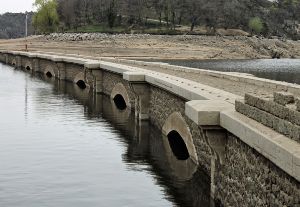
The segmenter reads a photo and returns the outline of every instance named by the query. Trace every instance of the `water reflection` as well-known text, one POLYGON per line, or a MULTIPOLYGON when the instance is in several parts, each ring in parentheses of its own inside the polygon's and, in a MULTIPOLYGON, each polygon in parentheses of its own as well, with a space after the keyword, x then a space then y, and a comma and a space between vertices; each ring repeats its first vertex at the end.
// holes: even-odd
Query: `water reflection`
POLYGON ((77 85, 57 81, 54 83, 56 91, 65 94, 70 97, 75 98, 86 107, 86 114, 87 118, 91 118, 101 116, 111 123, 122 135, 127 145, 126 153, 123 156, 123 160, 127 163, 129 168, 136 171, 145 170, 151 172, 156 178, 158 183, 164 187, 168 199, 179 206, 210 206, 210 178, 189 159, 186 161, 179 161, 173 154, 168 145, 167 138, 157 129, 146 121, 139 121, 135 119, 134 113, 127 109, 122 111, 115 105, 113 100, 106 96, 96 95, 76 89, 77 85))
POLYGON ((29 206, 33 207, 46 206, 178 206, 212 206, 210 199, 210 177, 194 166, 178 161, 166 145, 167 139, 161 132, 147 122, 140 122, 136 120, 133 112, 129 110, 119 110, 110 97, 97 95, 86 89, 82 89, 75 84, 56 80, 45 75, 33 76, 1 66, 0 86, 4 89, 0 91, 0 110, 2 118, 0 118, 1 143, 0 160, 0 206, 29 206))
POLYGON ((111 123, 123 136, 127 145, 126 153, 123 155, 123 159, 132 170, 143 170, 150 171, 155 177, 160 185, 164 186, 168 199, 180 206, 210 206, 210 178, 203 172, 199 169, 196 169, 197 166, 192 162, 186 161, 179 161, 173 154, 168 145, 167 138, 155 127, 144 121, 141 122, 135 119, 134 113, 127 109, 123 110, 118 109, 112 100, 108 96, 95 95, 92 93, 77 89, 76 85, 58 81, 55 81, 55 86, 54 91, 65 94, 69 97, 77 99, 82 104, 86 107, 86 117, 91 118, 101 116, 111 123), (189 176, 193 174, 193 177, 189 176))

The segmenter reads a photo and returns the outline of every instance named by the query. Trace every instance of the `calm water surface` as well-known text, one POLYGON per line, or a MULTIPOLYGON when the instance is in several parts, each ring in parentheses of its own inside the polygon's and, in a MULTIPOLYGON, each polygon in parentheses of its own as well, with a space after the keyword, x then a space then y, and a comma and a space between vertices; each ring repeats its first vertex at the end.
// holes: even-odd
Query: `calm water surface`
POLYGON ((209 178, 199 170, 190 178, 181 175, 176 163, 172 162, 171 155, 164 150, 162 142, 163 137, 159 131, 153 128, 147 123, 136 124, 131 112, 127 111, 120 112, 108 98, 101 96, 95 96, 88 92, 80 90, 77 86, 40 77, 33 77, 28 74, 0 64, 0 163, 0 206, 7 207, 38 207, 51 206, 55 207, 100 206, 209 206, 209 178))
POLYGON ((234 72, 249 73, 254 75, 258 77, 287 82, 300 84, 300 59, 260 59, 256 60, 162 60, 162 62, 166 62, 171 64, 190 67, 197 68, 208 69, 227 72, 234 72))

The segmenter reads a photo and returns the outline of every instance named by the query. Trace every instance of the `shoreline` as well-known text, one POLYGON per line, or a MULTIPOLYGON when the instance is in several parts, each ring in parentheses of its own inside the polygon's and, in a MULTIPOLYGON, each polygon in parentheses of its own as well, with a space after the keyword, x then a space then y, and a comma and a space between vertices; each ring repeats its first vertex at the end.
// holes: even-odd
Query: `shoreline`
POLYGON ((90 33, 68 34, 52 34, 44 36, 32 36, 27 38, 4 40, 0 40, 0 50, 25 50, 25 44, 27 41, 28 51, 56 52, 59 53, 72 54, 100 57, 110 57, 128 59, 188 59, 192 60, 219 59, 271 59, 272 57, 300 59, 300 41, 296 41, 288 40, 284 41, 277 39, 269 39, 253 37, 239 36, 211 36, 179 35, 175 36, 165 35, 140 35, 136 34, 132 35, 113 35, 98 33, 90 33))

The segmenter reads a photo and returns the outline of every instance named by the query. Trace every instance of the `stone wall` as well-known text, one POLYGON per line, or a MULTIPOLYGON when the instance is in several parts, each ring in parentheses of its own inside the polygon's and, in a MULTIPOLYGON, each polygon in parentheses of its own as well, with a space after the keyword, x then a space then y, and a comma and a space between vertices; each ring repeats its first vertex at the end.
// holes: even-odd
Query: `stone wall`
POLYGON ((191 132, 198 157, 199 167, 204 169, 203 170, 210 176, 211 160, 211 151, 207 143, 204 138, 204 134, 202 130, 192 121, 185 115, 185 104, 186 100, 184 100, 168 92, 163 90, 156 87, 151 87, 150 92, 151 93, 150 98, 150 120, 152 124, 161 130, 165 122, 170 115, 175 112, 180 112, 184 118, 189 127, 191 132))
POLYGON ((16 56, 14 55, 8 54, 8 64, 12 65, 13 61, 16 60, 16 56))
POLYGON ((39 59, 39 66, 38 70, 37 68, 38 72, 45 73, 43 72, 47 69, 46 68, 50 67, 51 68, 55 71, 56 74, 54 75, 58 74, 57 70, 57 66, 56 66, 55 62, 47 60, 39 59))
POLYGON ((264 97, 251 94, 245 94, 245 101, 236 101, 236 110, 241 113, 261 123, 266 126, 271 128, 280 133, 300 143, 300 112, 298 107, 297 109, 297 104, 293 95, 285 92, 275 92, 273 96, 271 95, 264 96, 264 97))
POLYGON ((132 107, 132 109, 134 109, 135 103, 135 96, 133 92, 130 87, 129 83, 123 79, 122 75, 117 74, 105 71, 103 71, 103 93, 109 96, 110 96, 113 89, 118 83, 122 83, 126 89, 129 97, 130 103, 132 107))
POLYGON ((6 59, 4 54, 0 53, 0 62, 5 63, 6 59))
POLYGON ((226 149, 225 163, 217 173, 216 178, 216 197, 224 206, 255 207, 259 206, 286 207, 300 207, 300 183, 287 174, 259 153, 244 143, 237 137, 229 133, 226 149))
POLYGON ((80 65, 75 64, 65 63, 65 70, 66 74, 65 79, 68 81, 73 82, 75 78, 78 74, 82 72, 84 73, 84 67, 80 65))

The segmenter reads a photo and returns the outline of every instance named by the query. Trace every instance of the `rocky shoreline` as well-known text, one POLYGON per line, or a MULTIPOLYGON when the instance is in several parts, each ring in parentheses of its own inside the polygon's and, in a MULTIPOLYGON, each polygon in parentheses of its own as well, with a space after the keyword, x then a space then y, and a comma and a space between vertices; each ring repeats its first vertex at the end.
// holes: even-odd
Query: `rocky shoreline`
MULTIPOLYGON (((35 51, 69 53, 100 57, 109 57, 143 59, 254 59, 277 58, 300 58, 300 41, 295 41, 276 38, 268 39, 256 36, 251 37, 245 36, 230 36, 184 35, 160 35, 138 34, 114 34, 92 33, 54 33, 43 36, 32 36, 27 39, 28 51, 35 51)), ((20 50, 24 49, 25 39, 16 39, 14 40, 0 40, 0 49, 20 50)))
POLYGON ((48 41, 102 41, 106 40, 115 41, 124 40, 122 41, 144 40, 146 41, 150 39, 156 38, 159 40, 167 42, 172 42, 185 43, 196 42, 200 43, 206 40, 210 40, 215 39, 222 47, 222 42, 227 41, 234 41, 243 43, 245 46, 252 47, 259 55, 268 57, 273 58, 299 58, 299 52, 295 51, 300 48, 296 48, 296 43, 300 45, 299 41, 286 40, 277 38, 269 39, 264 38, 255 36, 254 37, 240 36, 207 36, 185 35, 160 35, 138 34, 115 34, 115 35, 99 33, 54 33, 43 37, 48 41))

